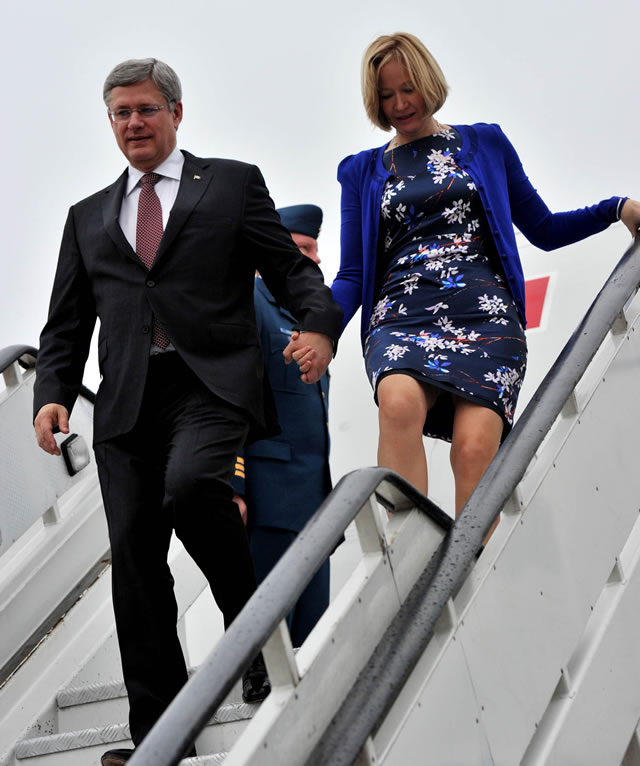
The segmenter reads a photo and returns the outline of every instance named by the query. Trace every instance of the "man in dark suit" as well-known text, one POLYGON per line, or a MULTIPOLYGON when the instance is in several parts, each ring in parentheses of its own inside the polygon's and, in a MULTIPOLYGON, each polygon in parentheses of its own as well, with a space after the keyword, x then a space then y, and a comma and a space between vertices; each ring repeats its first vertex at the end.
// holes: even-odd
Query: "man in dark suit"
MULTIPOLYGON (((198 158, 177 149, 175 135, 183 115, 180 81, 171 68, 155 59, 130 60, 115 67, 104 84, 104 98, 117 143, 130 165, 114 184, 71 207, 65 227, 47 322, 41 335, 34 395, 35 432, 42 449, 59 455, 54 428, 68 434, 68 419, 80 386, 96 318, 100 319, 98 354, 102 378, 94 408, 94 447, 111 541, 114 612, 130 709, 130 727, 134 745, 140 742, 186 680, 186 669, 176 630, 176 603, 166 555, 173 530, 206 576, 228 627, 256 588, 245 530, 232 497, 231 481, 236 454, 245 442, 278 432, 275 409, 264 370, 253 306, 254 272, 259 269, 274 296, 298 318, 301 332, 285 351, 288 359, 297 361, 304 380, 312 384, 325 372, 341 322, 341 311, 333 302, 317 267, 298 251, 279 219, 258 168, 236 161, 198 158)), ((270 689, 260 656, 248 670, 248 702, 263 699, 270 689)), ((103 757, 104 766, 125 763, 132 751, 112 751, 103 757)))
MULTIPOLYGON (((295 370, 285 364, 282 353, 289 341, 296 320, 288 311, 279 305, 259 276, 256 278, 255 299, 257 322, 269 380, 273 391, 281 430, 279 435, 249 444, 238 458, 233 484, 238 505, 245 511, 251 551, 258 583, 263 581, 330 491, 328 412, 329 377, 327 372, 315 385, 304 385, 295 370)), ((287 618, 293 646, 300 647, 329 604, 330 588, 330 566, 328 558, 308 585, 287 618)), ((318 264, 317 239, 322 221, 322 210, 316 205, 296 205, 278 209, 281 219, 303 254, 318 264)))

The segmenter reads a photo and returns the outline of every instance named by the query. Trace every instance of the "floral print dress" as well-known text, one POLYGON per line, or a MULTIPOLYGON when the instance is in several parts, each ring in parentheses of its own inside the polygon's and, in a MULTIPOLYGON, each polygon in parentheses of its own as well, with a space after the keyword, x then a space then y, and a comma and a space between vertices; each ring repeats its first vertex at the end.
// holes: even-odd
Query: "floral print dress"
POLYGON ((455 163, 454 154, 460 150, 460 137, 456 130, 448 128, 385 153, 384 165, 393 176, 386 183, 382 197, 377 279, 378 299, 371 316, 365 343, 365 364, 374 392, 381 377, 394 372, 406 373, 439 389, 439 396, 428 414, 424 428, 425 435, 450 441, 453 427, 453 404, 451 393, 492 409, 504 419, 503 439, 511 429, 517 398, 525 374, 527 354, 525 332, 501 268, 476 187, 471 177, 455 163))

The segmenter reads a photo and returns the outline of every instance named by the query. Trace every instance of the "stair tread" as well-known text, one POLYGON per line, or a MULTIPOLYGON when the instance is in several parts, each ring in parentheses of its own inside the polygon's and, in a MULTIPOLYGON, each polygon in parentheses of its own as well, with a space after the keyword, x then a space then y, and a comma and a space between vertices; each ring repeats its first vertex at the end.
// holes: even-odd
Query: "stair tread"
MULTIPOLYGON (((101 726, 24 739, 16 743, 16 757, 24 758, 92 746, 99 744, 109 745, 115 742, 122 742, 130 739, 129 725, 125 722, 106 726, 101 726)), ((258 706, 242 702, 225 704, 221 706, 210 720, 208 725, 223 724, 252 718, 258 706)), ((200 762, 194 761, 194 766, 200 762)))
POLYGON ((64 732, 25 739, 16 743, 15 750, 16 758, 27 758, 36 756, 94 746, 98 744, 110 745, 114 743, 130 740, 129 724, 120 723, 107 726, 102 726, 74 731, 64 732))
MULTIPOLYGON (((106 681, 98 681, 91 683, 82 683, 66 687, 58 692, 56 699, 58 707, 62 709, 78 705, 122 698, 127 696, 126 688, 123 680, 119 678, 106 681)), ((241 685, 238 681, 234 686, 225 700, 225 704, 241 701, 241 685)), ((198 669, 192 667, 189 671, 190 676, 198 669)))
POLYGON ((106 682, 98 682, 67 687, 58 693, 56 699, 59 708, 63 708, 110 699, 114 699, 127 696, 126 688, 122 680, 115 680, 106 682))

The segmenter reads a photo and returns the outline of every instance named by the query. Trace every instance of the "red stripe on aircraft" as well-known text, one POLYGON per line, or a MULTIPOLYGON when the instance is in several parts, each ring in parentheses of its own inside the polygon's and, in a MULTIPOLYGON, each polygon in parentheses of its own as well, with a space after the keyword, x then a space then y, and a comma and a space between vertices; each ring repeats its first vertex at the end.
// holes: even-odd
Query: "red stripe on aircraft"
POLYGON ((549 282, 549 276, 545 276, 525 281, 525 292, 527 323, 527 329, 533 329, 540 326, 543 309, 549 282))

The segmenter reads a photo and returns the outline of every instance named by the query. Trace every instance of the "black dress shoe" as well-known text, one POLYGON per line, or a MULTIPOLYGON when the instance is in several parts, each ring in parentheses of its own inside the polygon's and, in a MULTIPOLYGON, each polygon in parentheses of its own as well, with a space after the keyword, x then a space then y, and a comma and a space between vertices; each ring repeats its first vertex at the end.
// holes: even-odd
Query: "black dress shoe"
POLYGON ((253 661, 242 677, 242 696, 245 703, 253 703, 263 701, 269 694, 271 690, 271 686, 263 658, 260 653, 253 661))
POLYGON ((117 749, 115 750, 110 750, 103 754, 101 758, 101 762, 102 766, 121 766, 129 760, 133 754, 134 750, 132 749, 117 749))

